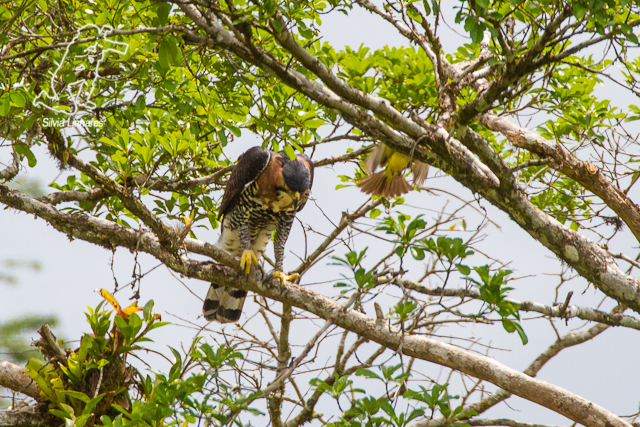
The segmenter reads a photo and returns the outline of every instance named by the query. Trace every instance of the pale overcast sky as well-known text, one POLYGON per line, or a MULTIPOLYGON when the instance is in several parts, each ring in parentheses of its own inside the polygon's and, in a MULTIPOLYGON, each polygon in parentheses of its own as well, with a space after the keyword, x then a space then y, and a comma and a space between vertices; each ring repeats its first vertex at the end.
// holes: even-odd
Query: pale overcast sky
MULTIPOLYGON (((0 322, 26 314, 54 314, 61 320, 56 332, 68 339, 77 339, 88 330, 84 315, 87 305, 94 307, 101 299, 93 290, 99 288, 114 289, 111 267, 111 252, 92 244, 76 240, 71 241, 41 220, 9 210, 0 210, 0 259, 37 260, 44 266, 41 272, 15 271, 21 282, 16 286, 0 285, 0 322)), ((609 330, 591 342, 565 351, 541 371, 539 377, 576 393, 622 415, 636 411, 640 398, 637 385, 640 381, 637 359, 640 349, 637 331, 620 328, 609 330)), ((525 278, 514 282, 513 298, 552 304, 558 279, 541 273, 559 273, 560 265, 555 256, 518 227, 503 213, 481 200, 492 221, 500 225, 501 231, 489 224, 486 238, 479 246, 487 254, 510 264, 516 276, 525 278)), ((181 281, 202 298, 208 289, 209 283, 175 277, 163 266, 148 274, 142 281, 141 302, 154 298, 156 310, 167 320, 184 326, 182 319, 202 326, 206 323, 201 317, 201 301, 184 288, 181 281)), ((348 17, 338 13, 324 16, 323 39, 336 47, 365 45, 375 49, 388 45, 406 45, 406 40, 384 22, 357 8, 348 17)), ((524 323, 530 342, 523 348, 516 334, 508 334, 498 326, 491 327, 477 326, 471 331, 486 344, 509 350, 491 352, 492 356, 514 369, 525 369, 555 338, 547 320, 524 323)), ((312 194, 317 204, 331 220, 337 223, 345 206, 353 209, 368 199, 355 188, 335 190, 340 172, 351 170, 351 165, 334 168, 318 168, 312 194)), ((510 408, 502 404, 487 413, 487 417, 508 416, 526 422, 569 424, 568 420, 543 408, 519 399, 509 399, 510 408)), ((179 346, 178 342, 189 343, 195 331, 186 327, 171 325, 152 335, 161 351, 166 351, 166 345, 179 346)), ((580 280, 562 288, 562 295, 573 289, 572 304, 596 307, 603 296, 580 280)), ((38 164, 28 175, 46 185, 60 174, 43 149, 37 147, 38 164)), ((131 281, 134 257, 126 250, 118 248, 113 265, 115 276, 122 287, 131 281)), ((439 210, 450 200, 445 194, 412 192, 407 198, 407 205, 439 210)), ((426 181, 428 187, 445 189, 464 199, 472 199, 471 193, 450 178, 441 175, 426 181)), ((302 284, 338 279, 342 271, 336 267, 326 267, 327 260, 318 263, 302 284)), ((296 258, 288 252, 301 253, 304 249, 300 226, 296 225, 287 245, 285 268, 297 266, 296 258)), ((327 228, 330 224, 313 202, 297 216, 304 223, 310 223, 317 229, 327 228)), ((233 159, 250 147, 261 143, 256 137, 246 133, 224 152, 233 159)), ((354 144, 346 141, 331 144, 316 151, 315 159, 321 159, 354 144)), ((451 31, 442 40, 446 51, 451 52, 467 40, 451 31)), ((631 238, 617 239, 613 252, 630 252, 638 243, 631 238)), ((363 237, 361 247, 369 245, 370 259, 389 250, 363 237)), ((468 208, 465 212, 468 229, 476 229, 482 218, 468 208)), ((139 258, 144 273, 160 263, 142 253, 139 258)), ((196 230, 199 238, 213 243, 219 231, 204 231, 196 230)), ((579 320, 571 320, 568 327, 558 326, 562 334, 583 325, 579 320)), ((410 266, 410 277, 417 278, 422 271, 416 263, 410 266)), ((328 285, 313 288, 328 295, 335 295, 335 291, 328 285)), ((119 292, 118 297, 124 305, 132 291, 119 292)), ((430 364, 428 373, 435 378, 440 368, 430 364)), ((0 151, 0 162, 7 162, 8 150, 0 151)), ((451 211, 461 203, 451 199, 447 210, 451 211)), ((301 331, 298 342, 306 342, 306 333, 301 331)), ((607 86, 613 98, 620 90, 607 86)), ((403 207, 403 212, 415 214, 416 210, 403 207)), ((253 304, 249 298, 246 311, 250 311, 253 304)), ((317 243, 319 238, 311 235, 310 240, 317 243)), ((226 326, 227 332, 233 333, 233 326, 226 326)), ((426 213, 427 221, 436 215, 426 213)), ((480 257, 474 265, 483 264, 480 257)))

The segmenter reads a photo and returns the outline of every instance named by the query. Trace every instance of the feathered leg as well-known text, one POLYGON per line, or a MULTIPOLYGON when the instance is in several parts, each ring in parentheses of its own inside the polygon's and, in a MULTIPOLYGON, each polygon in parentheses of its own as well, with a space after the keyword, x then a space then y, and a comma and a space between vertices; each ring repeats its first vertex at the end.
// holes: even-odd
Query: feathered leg
POLYGON ((259 268, 258 260, 256 255, 252 249, 250 233, 249 226, 245 223, 239 228, 238 233, 240 241, 241 246, 243 250, 240 263, 241 269, 245 275, 249 274, 252 264, 259 268))
POLYGON ((275 268, 271 275, 273 277, 278 277, 283 285, 287 281, 294 281, 299 279, 299 275, 296 273, 292 275, 286 275, 283 271, 284 248, 290 232, 293 223, 294 217, 292 214, 290 217, 284 218, 278 221, 274 241, 275 268))

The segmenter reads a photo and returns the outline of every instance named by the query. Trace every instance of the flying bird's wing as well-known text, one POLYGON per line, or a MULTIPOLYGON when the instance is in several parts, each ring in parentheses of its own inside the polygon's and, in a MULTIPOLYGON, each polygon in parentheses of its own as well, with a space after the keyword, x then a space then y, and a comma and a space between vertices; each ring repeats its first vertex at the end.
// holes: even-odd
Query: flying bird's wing
POLYGON ((267 150, 263 150, 259 147, 253 147, 240 156, 236 165, 230 176, 219 210, 218 217, 219 218, 226 214, 239 198, 244 188, 251 184, 264 170, 269 163, 271 152, 267 150))
POLYGON ((422 186, 428 175, 429 169, 429 164, 414 160, 412 164, 411 168, 413 175, 413 182, 415 186, 420 187, 422 186))
POLYGON ((370 173, 374 173, 378 167, 384 165, 388 159, 385 155, 386 147, 384 144, 378 143, 373 149, 370 153, 365 160, 365 166, 370 173))

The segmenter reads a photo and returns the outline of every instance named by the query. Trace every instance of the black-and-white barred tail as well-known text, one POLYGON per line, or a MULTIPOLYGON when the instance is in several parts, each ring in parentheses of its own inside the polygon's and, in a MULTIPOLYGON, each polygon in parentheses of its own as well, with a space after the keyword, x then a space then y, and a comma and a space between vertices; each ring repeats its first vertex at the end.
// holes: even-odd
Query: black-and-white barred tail
POLYGON ((206 296, 203 307, 203 313, 205 318, 209 321, 215 320, 221 323, 227 323, 236 322, 240 319, 244 302, 247 295, 247 291, 229 288, 212 283, 206 296))

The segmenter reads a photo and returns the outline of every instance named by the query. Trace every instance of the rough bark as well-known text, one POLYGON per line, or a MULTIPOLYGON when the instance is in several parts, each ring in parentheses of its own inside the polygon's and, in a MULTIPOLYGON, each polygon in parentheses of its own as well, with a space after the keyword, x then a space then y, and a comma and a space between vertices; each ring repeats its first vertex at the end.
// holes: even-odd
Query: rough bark
POLYGON ((0 361, 0 386, 9 388, 9 389, 20 392, 35 399, 38 399, 40 395, 40 389, 36 384, 28 375, 24 373, 24 368, 21 367, 6 361, 0 361))
POLYGON ((16 410, 0 410, 0 427, 49 427, 61 425, 63 424, 62 420, 56 418, 47 413, 47 404, 40 404, 36 406, 32 406, 16 410))
POLYGON ((515 146, 525 149, 542 159, 548 159, 552 161, 548 164, 582 185, 586 189, 600 198, 625 222, 636 238, 640 241, 640 207, 630 199, 605 176, 601 170, 590 162, 580 160, 565 149, 562 145, 546 140, 534 132, 516 125, 507 118, 485 113, 480 121, 490 129, 501 133, 507 137, 515 146))
MULTIPOLYGON (((303 309, 325 319, 333 318, 334 324, 396 351, 401 348, 403 354, 442 365, 492 383, 509 392, 546 407, 584 425, 596 427, 629 425, 611 412, 581 397, 554 385, 530 377, 523 373, 510 368, 491 358, 470 353, 453 346, 420 335, 407 335, 355 310, 340 311, 340 303, 303 287, 290 283, 280 286, 270 285, 276 282, 262 283, 255 274, 244 278, 234 269, 211 262, 195 261, 169 250, 150 232, 134 230, 102 219, 89 216, 63 214, 48 205, 33 199, 19 192, 0 185, 0 201, 8 205, 39 216, 46 220, 57 229, 73 237, 109 247, 119 246, 151 254, 175 271, 189 277, 205 281, 207 285, 212 281, 224 286, 252 291, 265 297, 303 309)), ((185 239, 185 247, 204 248, 191 239, 185 239)))
MULTIPOLYGON (((321 82, 312 79, 278 62, 274 57, 252 45, 250 40, 240 39, 219 20, 206 20, 198 8, 191 4, 179 4, 182 10, 208 37, 199 36, 201 42, 228 50, 265 71, 324 106, 338 110, 346 121, 358 127, 370 135, 383 141, 393 149, 427 163, 429 151, 445 161, 447 171, 453 178, 509 215, 518 225, 606 294, 640 314, 640 281, 623 273, 609 253, 594 242, 565 226, 533 205, 523 191, 516 186, 512 173, 487 142, 465 126, 458 126, 451 135, 443 128, 405 117, 382 99, 355 89, 334 75, 285 33, 278 34, 278 39, 298 60, 318 76, 321 82)), ((518 75, 532 71, 531 66, 550 38, 550 33, 532 47, 532 53, 518 62, 512 72, 518 75)), ((493 90, 509 84, 514 79, 506 77, 485 91, 480 99, 487 101, 496 96, 493 90)), ((473 117, 486 109, 474 103, 464 110, 467 118, 473 117)), ((571 12, 570 8, 559 13, 550 28, 556 28, 571 12)), ((467 119, 459 119, 459 123, 464 124, 467 119)))

